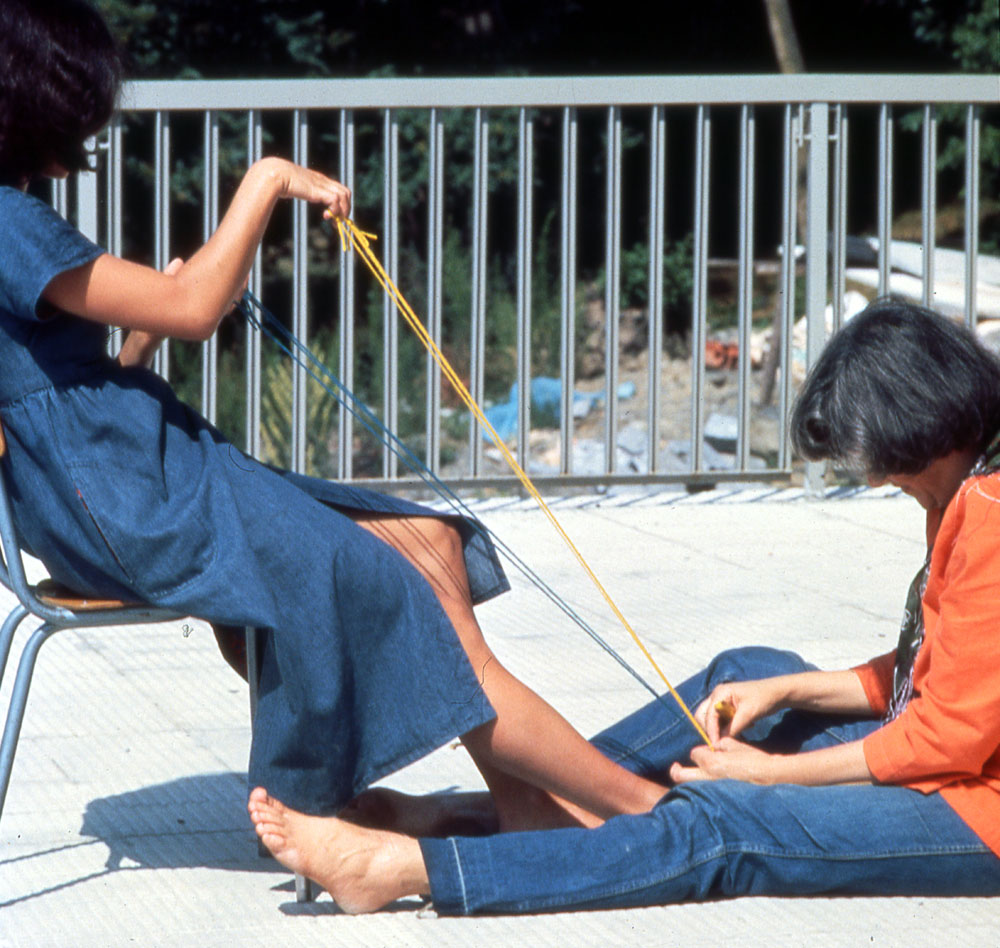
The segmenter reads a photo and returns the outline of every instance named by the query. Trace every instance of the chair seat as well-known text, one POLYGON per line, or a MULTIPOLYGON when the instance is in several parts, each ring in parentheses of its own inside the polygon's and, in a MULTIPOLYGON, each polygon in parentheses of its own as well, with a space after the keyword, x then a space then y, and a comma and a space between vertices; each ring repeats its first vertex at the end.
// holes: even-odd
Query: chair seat
POLYGON ((144 608, 143 604, 126 602, 118 599, 109 599, 84 596, 73 590, 51 579, 44 579, 32 588, 39 601, 46 605, 64 608, 77 612, 82 612, 112 609, 144 608))

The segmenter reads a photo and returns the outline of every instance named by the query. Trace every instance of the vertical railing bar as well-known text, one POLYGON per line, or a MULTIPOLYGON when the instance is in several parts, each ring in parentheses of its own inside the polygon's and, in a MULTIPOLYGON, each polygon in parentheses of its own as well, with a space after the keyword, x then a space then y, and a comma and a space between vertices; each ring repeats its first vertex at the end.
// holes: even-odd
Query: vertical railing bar
MULTIPOLYGON (((292 234, 293 248, 293 268, 292 331, 297 338, 307 345, 309 340, 308 315, 308 256, 306 204, 296 200, 293 204, 292 234)), ((307 420, 307 375, 303 366, 294 360, 291 366, 292 396, 291 451, 291 469, 297 473, 306 473, 307 459, 306 442, 307 420)), ((308 116, 306 110, 294 109, 292 114, 293 128, 293 160, 297 165, 308 166, 308 139, 309 135, 308 116)))
POLYGON ((698 105, 696 115, 696 168, 694 222, 693 283, 691 345, 691 444, 690 457, 692 474, 702 469, 702 449, 704 414, 705 352, 707 313, 707 282, 709 191, 711 132, 711 118, 708 106, 698 105))
MULTIPOLYGON (((428 215, 428 302, 427 329, 432 340, 440 347, 442 335, 442 276, 444 177, 443 173, 444 125, 438 108, 431 108, 429 122, 428 215)), ((429 350, 426 357, 427 375, 426 402, 426 464, 432 472, 438 473, 440 464, 440 436, 441 370, 429 350)))
MULTIPOLYGON (((355 257, 353 253, 342 254, 339 293, 340 340, 339 353, 339 365, 340 379, 348 391, 354 391, 355 340, 354 332, 355 316, 355 257)), ((355 185, 355 124, 353 111, 345 109, 340 114, 340 181, 353 192, 355 185)), ((339 405, 338 473, 341 479, 348 480, 353 477, 353 416, 342 399, 339 405)))
MULTIPOLYGON (((218 113, 208 109, 204 114, 204 137, 203 238, 206 242, 217 228, 219 215, 219 128, 218 113)), ((215 424, 217 412, 217 379, 216 375, 218 336, 214 333, 209 339, 202 343, 202 413, 211 423, 215 424)))
MULTIPOLYGON (((154 130, 154 265, 162 271, 170 261, 171 232, 170 223, 170 169, 171 155, 170 132, 170 114, 160 110, 155 113, 154 130)), ((165 379, 169 381, 170 355, 170 339, 164 339, 154 356, 153 369, 165 379)))
POLYGON ((825 102, 814 102, 809 105, 809 173, 807 189, 806 235, 806 368, 812 368, 826 342, 827 241, 830 201, 829 189, 830 173, 830 143, 829 126, 830 106, 825 102))
POLYGON ((892 110, 889 104, 883 103, 879 110, 878 198, 878 294, 882 296, 888 294, 890 287, 890 247, 891 235, 893 166, 893 139, 891 122, 892 110))
POLYGON ((117 113, 112 119, 108 127, 108 173, 106 183, 107 200, 106 205, 107 221, 106 226, 107 248, 112 255, 122 256, 122 213, 123 155, 123 125, 121 115, 117 113))
POLYGON ((784 471, 791 467, 790 446, 784 419, 788 417, 791 398, 791 377, 792 331, 794 320, 796 262, 795 257, 797 192, 796 168, 796 123, 792 104, 787 104, 784 109, 782 179, 782 246, 780 280, 781 305, 780 309, 781 331, 779 406, 779 467, 784 471))
POLYGON ((753 238, 754 224, 755 118, 753 106, 743 105, 740 111, 740 188, 738 278, 739 289, 738 310, 738 366, 739 372, 737 397, 738 411, 737 456, 739 469, 744 471, 749 468, 750 454, 750 394, 751 372, 750 344, 751 340, 754 244, 753 238))
MULTIPOLYGON (((397 116, 388 108, 384 114, 383 230, 385 243, 385 267, 388 275, 394 282, 398 277, 398 217, 399 213, 398 174, 398 152, 399 126, 397 116)), ((399 351, 398 324, 398 312, 389 295, 384 293, 383 304, 383 410, 385 427, 394 434, 399 434, 398 407, 399 351)), ((388 442, 383 449, 383 475, 388 478, 398 478, 398 457, 388 442)))
POLYGON ((969 104, 966 113, 965 174, 965 319, 967 326, 975 327, 977 320, 977 296, 979 225, 979 172, 980 112, 977 106, 969 104))
POLYGON ((847 191, 847 107, 843 103, 834 106, 833 131, 834 152, 833 157, 832 243, 831 250, 832 274, 833 330, 837 331, 841 327, 844 317, 844 301, 846 286, 847 191))
MULTIPOLYGON (((474 165, 472 195, 473 206, 472 261, 472 305, 470 333, 470 393, 476 404, 483 405, 485 390, 485 315, 486 311, 488 194, 489 142, 489 121, 486 109, 478 108, 474 112, 474 165)), ((482 474, 483 448, 481 427, 475 418, 470 417, 469 434, 470 471, 473 477, 482 474)))
POLYGON ((98 176, 96 168, 97 156, 97 139, 92 137, 85 141, 85 148, 88 154, 89 168, 78 173, 76 184, 77 228, 85 237, 99 244, 98 183, 98 176))
POLYGON ((811 103, 809 107, 810 132, 809 137, 807 197, 806 272, 807 369, 814 365, 826 341, 825 311, 827 303, 827 257, 829 194, 829 107, 827 103, 811 103))
MULTIPOLYGON (((809 106, 809 144, 808 157, 806 247, 806 369, 810 369, 817 361, 826 341, 826 318, 828 268, 829 168, 829 104, 812 102, 809 106)), ((809 462, 806 466, 806 484, 813 493, 821 490, 826 469, 826 462, 809 462)))
POLYGON ((617 469, 618 400, 617 396, 621 294, 620 289, 621 227, 621 114, 618 106, 608 108, 606 156, 606 203, 605 226, 606 236, 605 279, 605 473, 614 474, 617 469))
MULTIPOLYGON (((262 345, 261 332, 258 326, 247 323, 244 328, 246 335, 245 370, 246 414, 245 449, 252 457, 260 458, 262 449, 261 423, 262 373, 262 345)), ((249 110, 247 118, 247 167, 262 159, 263 147, 262 113, 258 110, 249 110)), ((249 277, 248 287, 258 300, 262 295, 262 247, 258 245, 249 277)))
POLYGON ((934 105, 926 104, 923 111, 922 144, 922 196, 921 200, 922 222, 923 270, 922 304, 931 307, 934 297, 934 284, 935 280, 934 261, 936 249, 936 209, 937 197, 936 193, 937 129, 937 113, 934 105))
POLYGON ((51 203, 54 209, 64 218, 68 218, 68 182, 67 178, 53 178, 51 181, 51 203))
POLYGON ((650 199, 649 224, 648 337, 647 470, 652 474, 658 470, 659 440, 661 425, 661 391, 663 340, 663 283, 665 224, 666 121, 664 106, 654 106, 651 112, 650 143, 650 199))
POLYGON ((566 107, 562 112, 561 193, 561 312, 560 364, 561 368, 560 415, 560 474, 573 474, 573 450, 575 421, 573 413, 573 403, 575 383, 576 276, 578 122, 576 108, 566 107))
MULTIPOLYGON (((106 203, 106 224, 105 231, 107 239, 106 247, 111 255, 121 257, 123 253, 122 213, 123 183, 123 118, 117 112, 108 126, 106 146, 107 150, 106 203)), ((124 334, 120 329, 109 334, 108 347, 111 356, 117 356, 121 348, 124 334)))
POLYGON ((525 107, 519 110, 519 161, 517 279, 517 443, 516 459, 522 468, 527 468, 529 451, 531 391, 531 340, 532 244, 533 136, 534 120, 525 107))

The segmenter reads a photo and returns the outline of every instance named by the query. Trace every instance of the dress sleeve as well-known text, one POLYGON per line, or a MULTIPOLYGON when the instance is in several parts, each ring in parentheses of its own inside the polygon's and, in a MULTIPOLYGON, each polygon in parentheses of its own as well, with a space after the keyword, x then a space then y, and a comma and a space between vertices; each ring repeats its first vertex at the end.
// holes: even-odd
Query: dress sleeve
POLYGON ((8 187, 0 187, 0 308, 20 318, 34 320, 39 318, 39 304, 42 293, 51 280, 61 273, 89 263, 104 252, 85 237, 48 205, 32 196, 8 187))
POLYGON ((1000 478, 994 477, 973 480, 957 497, 952 524, 942 524, 932 563, 932 571, 924 599, 925 625, 929 633, 914 667, 914 696, 900 716, 865 739, 865 755, 872 773, 882 782, 913 783, 929 778, 952 779, 960 776, 979 775, 1000 746, 1000 592, 997 578, 1000 574, 1000 478))

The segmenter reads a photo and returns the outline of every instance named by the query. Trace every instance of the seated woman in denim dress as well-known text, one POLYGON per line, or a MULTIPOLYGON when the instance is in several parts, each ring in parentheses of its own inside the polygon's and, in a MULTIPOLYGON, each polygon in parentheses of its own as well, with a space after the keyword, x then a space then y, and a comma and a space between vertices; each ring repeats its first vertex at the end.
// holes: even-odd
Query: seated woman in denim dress
POLYGON ((381 795, 368 810, 396 830, 300 814, 260 788, 251 793, 250 811, 260 837, 281 862, 318 880, 346 911, 370 911, 409 893, 429 895, 439 913, 460 914, 638 906, 727 896, 850 893, 874 895, 1000 895, 1000 365, 970 331, 925 309, 883 299, 856 316, 831 340, 800 392, 791 423, 793 443, 805 459, 833 459, 864 471, 872 485, 891 482, 914 497, 927 511, 928 558, 911 587, 897 649, 858 668, 820 672, 792 653, 749 647, 724 653, 678 689, 703 724, 715 748, 698 746, 693 728, 670 703, 654 702, 603 733, 592 742, 610 759, 654 780, 668 777, 673 786, 650 812, 609 818, 600 827, 433 839, 446 803, 381 795))
POLYGON ((277 202, 291 198, 316 204, 330 217, 349 214, 349 190, 321 173, 270 157, 249 168, 215 234, 185 262, 175 260, 164 274, 106 253, 28 191, 32 182, 87 167, 83 143, 109 120, 118 92, 121 59, 102 19, 84 0, 6 0, 0 7, 0 415, 8 449, 2 459, 20 540, 58 580, 81 593, 144 601, 224 626, 255 626, 266 630, 249 777, 305 813, 335 814, 368 785, 459 735, 495 793, 499 823, 504 828, 532 827, 539 817, 573 823, 651 809, 664 786, 613 763, 579 735, 562 717, 503 668, 484 641, 472 605, 508 588, 492 546, 476 524, 373 493, 274 470, 241 453, 146 367, 163 336, 207 340, 241 293, 258 245, 277 202), (117 360, 106 355, 111 326, 130 330, 117 360))

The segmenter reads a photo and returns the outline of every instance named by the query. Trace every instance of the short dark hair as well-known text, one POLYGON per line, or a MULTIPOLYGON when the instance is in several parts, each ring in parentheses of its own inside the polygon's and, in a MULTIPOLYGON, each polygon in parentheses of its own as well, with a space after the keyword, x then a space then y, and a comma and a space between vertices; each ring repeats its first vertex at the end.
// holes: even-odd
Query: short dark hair
POLYGON ((1000 427, 1000 362, 968 328, 925 308, 892 297, 875 300, 833 336, 807 378, 793 409, 790 431, 793 447, 807 460, 831 459, 876 476, 919 473, 934 461, 956 450, 984 449, 1000 427))
POLYGON ((122 74, 122 57, 101 16, 85 0, 0 0, 0 183, 19 186, 55 163, 72 172, 86 167, 84 141, 105 125, 114 112, 122 74))

